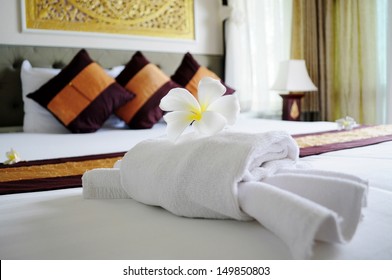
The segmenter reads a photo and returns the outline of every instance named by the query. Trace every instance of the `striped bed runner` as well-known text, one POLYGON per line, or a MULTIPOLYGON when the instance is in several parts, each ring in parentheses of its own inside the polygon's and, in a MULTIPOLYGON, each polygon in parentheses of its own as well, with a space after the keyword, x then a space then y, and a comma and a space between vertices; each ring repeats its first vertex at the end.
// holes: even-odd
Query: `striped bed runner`
MULTIPOLYGON (((80 187, 82 186, 81 178, 84 172, 96 168, 110 168, 117 160, 121 159, 125 152, 85 156, 21 162, 11 165, 0 164, 0 195, 29 192, 55 190, 60 189, 80 187)), ((360 127, 347 131, 332 131, 317 133, 293 135, 300 148, 300 157, 315 155, 333 151, 370 145, 392 140, 392 125, 379 125, 377 126, 360 127)))

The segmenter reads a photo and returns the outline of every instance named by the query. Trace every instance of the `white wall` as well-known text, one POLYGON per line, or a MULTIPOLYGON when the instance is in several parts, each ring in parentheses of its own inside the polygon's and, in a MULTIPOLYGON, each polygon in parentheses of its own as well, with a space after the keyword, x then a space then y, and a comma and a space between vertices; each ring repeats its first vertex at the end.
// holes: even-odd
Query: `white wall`
POLYGON ((194 0, 195 6, 195 24, 196 40, 179 40, 141 37, 104 35, 75 35, 75 33, 69 34, 59 34, 43 32, 22 32, 21 15, 21 0, 0 0, 0 44, 28 45, 35 46, 56 46, 77 47, 139 50, 152 51, 173 52, 182 53, 188 51, 192 53, 207 54, 223 54, 222 28, 222 24, 219 17, 219 12, 220 0, 194 0))

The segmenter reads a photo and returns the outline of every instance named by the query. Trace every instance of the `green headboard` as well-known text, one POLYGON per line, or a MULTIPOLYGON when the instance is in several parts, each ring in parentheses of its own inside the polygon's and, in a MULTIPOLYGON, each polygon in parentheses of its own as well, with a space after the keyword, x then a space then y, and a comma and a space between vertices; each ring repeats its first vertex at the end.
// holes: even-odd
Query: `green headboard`
MULTIPOLYGON (((9 127, 22 126, 23 122, 23 106, 21 85, 20 72, 21 65, 24 59, 28 59, 33 67, 56 68, 61 68, 68 64, 80 48, 50 47, 0 45, 0 127, 9 127)), ((121 50, 112 50, 94 49, 86 48, 93 59, 105 68, 110 68, 114 66, 123 65, 128 62, 135 51, 121 50)), ((173 74, 183 58, 184 53, 169 53, 149 52, 141 50, 146 57, 153 63, 157 65, 169 76, 173 74)), ((223 56, 217 55, 194 55, 197 61, 202 65, 207 67, 222 77, 223 77, 223 56)))

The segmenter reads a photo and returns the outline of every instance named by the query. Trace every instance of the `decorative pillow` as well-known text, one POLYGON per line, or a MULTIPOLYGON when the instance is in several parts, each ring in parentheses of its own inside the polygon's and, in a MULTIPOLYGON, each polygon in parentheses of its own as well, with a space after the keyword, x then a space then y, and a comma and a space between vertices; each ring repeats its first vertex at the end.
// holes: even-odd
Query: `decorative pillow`
POLYGON ((23 130, 24 132, 41 133, 69 133, 68 129, 65 128, 49 111, 33 100, 27 97, 28 94, 38 89, 61 71, 60 69, 40 68, 33 68, 29 61, 25 60, 22 64, 21 70, 22 92, 22 96, 24 103, 24 113, 23 130))
POLYGON ((175 83, 155 65, 149 62, 139 50, 132 57, 125 67, 125 68, 116 79, 118 83, 136 95, 134 99, 116 110, 116 114, 127 123, 130 128, 139 129, 150 128, 163 117, 163 112, 159 107, 160 100, 167 94, 170 89, 180 87, 179 85, 175 83))
POLYGON ((65 68, 34 92, 27 95, 27 97, 32 99, 48 110, 69 130, 74 133, 82 133, 93 132, 99 129, 117 107, 132 99, 134 95, 123 88, 96 63, 90 58, 87 52, 83 49, 77 53, 73 59, 65 68))
MULTIPOLYGON (((60 73, 61 69, 46 68, 32 67, 29 61, 25 60, 22 64, 21 69, 22 95, 24 103, 24 112, 23 131, 33 133, 69 133, 69 130, 61 123, 46 109, 33 100, 27 97, 28 94, 34 92, 56 75, 60 73)), ((125 123, 113 114, 106 120, 102 127, 123 127, 125 123)), ((123 64, 120 66, 116 66, 110 69, 104 69, 111 77, 116 77, 124 68, 123 64)))
MULTIPOLYGON (((173 81, 184 87, 197 98, 197 90, 199 82, 202 78, 207 76, 216 79, 221 80, 221 78, 213 72, 203 66, 202 67, 188 51, 184 56, 181 63, 175 72, 171 77, 173 81)), ((225 95, 234 93, 235 90, 227 85, 222 81, 220 82, 226 87, 226 91, 225 95)))

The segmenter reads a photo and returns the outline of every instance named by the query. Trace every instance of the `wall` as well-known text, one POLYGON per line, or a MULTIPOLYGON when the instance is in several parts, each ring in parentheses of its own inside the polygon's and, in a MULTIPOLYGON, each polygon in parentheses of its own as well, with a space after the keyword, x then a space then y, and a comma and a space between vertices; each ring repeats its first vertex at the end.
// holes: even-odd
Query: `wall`
POLYGON ((154 51, 173 52, 182 53, 188 51, 197 54, 223 54, 222 25, 219 16, 219 12, 220 0, 194 0, 195 6, 195 24, 196 40, 194 41, 125 36, 101 35, 88 35, 60 34, 37 32, 22 32, 21 15, 21 0, 0 0, 0 44, 30 45, 35 46, 59 46, 116 49, 124 49, 154 51))

